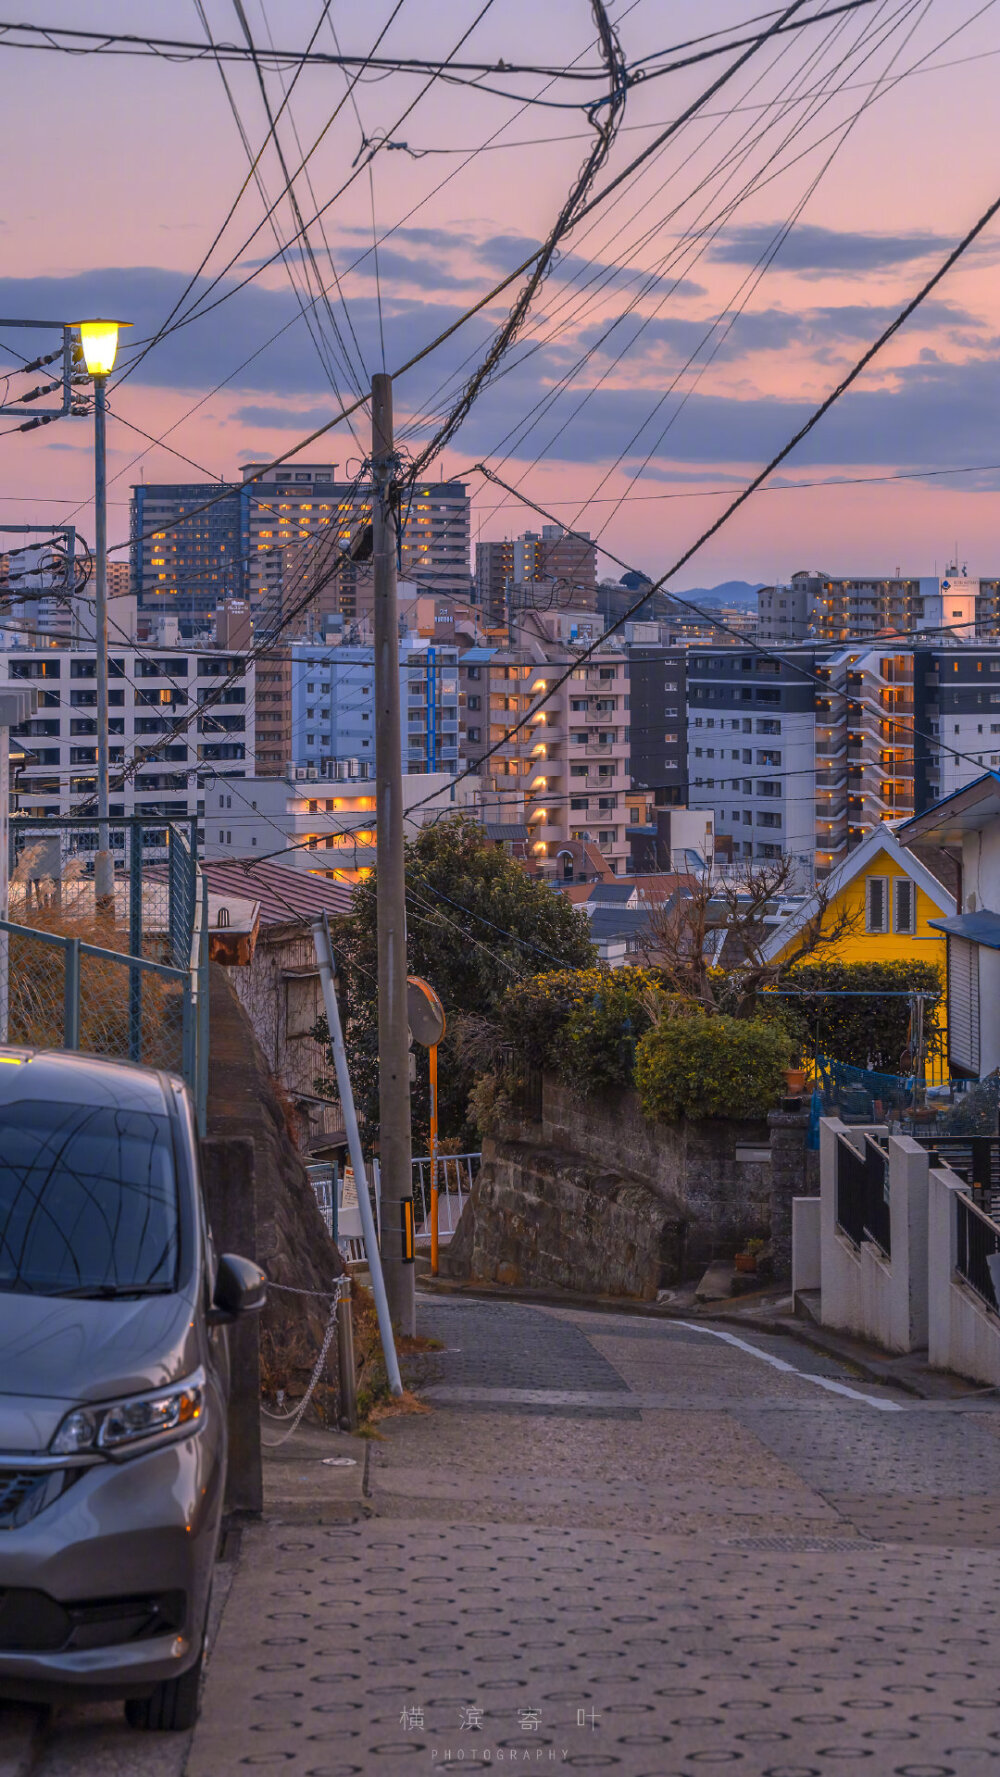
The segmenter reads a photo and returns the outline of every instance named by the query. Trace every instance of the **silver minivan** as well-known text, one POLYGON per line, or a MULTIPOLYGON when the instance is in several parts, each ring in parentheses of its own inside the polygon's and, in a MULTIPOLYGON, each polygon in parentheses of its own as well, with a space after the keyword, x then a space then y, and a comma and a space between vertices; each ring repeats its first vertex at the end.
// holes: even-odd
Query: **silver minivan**
POLYGON ((0 1696, 50 1703, 68 1695, 122 1698, 132 1726, 180 1730, 195 1721, 211 1579, 220 1533, 227 1456, 228 1323, 264 1304, 264 1276, 250 1260, 214 1254, 200 1193, 197 1141, 188 1094, 180 1080, 144 1068, 72 1054, 0 1048, 0 1696))

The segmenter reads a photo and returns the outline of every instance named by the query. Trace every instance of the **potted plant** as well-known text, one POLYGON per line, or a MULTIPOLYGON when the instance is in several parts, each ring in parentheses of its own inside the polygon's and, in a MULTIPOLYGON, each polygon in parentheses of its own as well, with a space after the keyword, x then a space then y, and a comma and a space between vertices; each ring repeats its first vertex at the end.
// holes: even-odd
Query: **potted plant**
POLYGON ((764 1247, 765 1243, 762 1239, 752 1238, 747 1241, 745 1249, 734 1256, 734 1268, 737 1273, 752 1274, 757 1271, 758 1257, 764 1247))
POLYGON ((786 1092, 789 1097, 799 1097, 803 1094, 806 1084, 806 1073, 804 1069, 798 1068, 790 1068, 785 1071, 786 1092))

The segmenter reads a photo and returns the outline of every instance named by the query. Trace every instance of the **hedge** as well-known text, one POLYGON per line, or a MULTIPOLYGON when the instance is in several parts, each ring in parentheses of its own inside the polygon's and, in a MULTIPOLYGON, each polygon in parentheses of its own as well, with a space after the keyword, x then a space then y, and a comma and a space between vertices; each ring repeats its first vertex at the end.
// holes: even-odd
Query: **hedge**
POLYGON ((672 1123, 681 1117, 696 1118, 760 1119, 773 1107, 783 1091, 785 1070, 797 1062, 797 1045, 793 1037, 776 1023, 758 1019, 745 1020, 699 1012, 663 1018, 644 1035, 636 1048, 635 1081, 645 1117, 672 1123))

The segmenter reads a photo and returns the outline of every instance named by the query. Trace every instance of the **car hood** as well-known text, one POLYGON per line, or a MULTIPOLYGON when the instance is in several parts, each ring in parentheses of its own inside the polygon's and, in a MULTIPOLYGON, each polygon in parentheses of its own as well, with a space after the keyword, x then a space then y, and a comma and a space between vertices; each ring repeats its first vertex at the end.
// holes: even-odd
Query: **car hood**
POLYGON ((0 1374, 4 1385, 0 1397, 0 1452, 44 1450, 69 1406, 144 1392, 169 1384, 191 1373, 199 1364, 199 1342, 192 1293, 104 1301, 55 1298, 0 1292, 0 1374))

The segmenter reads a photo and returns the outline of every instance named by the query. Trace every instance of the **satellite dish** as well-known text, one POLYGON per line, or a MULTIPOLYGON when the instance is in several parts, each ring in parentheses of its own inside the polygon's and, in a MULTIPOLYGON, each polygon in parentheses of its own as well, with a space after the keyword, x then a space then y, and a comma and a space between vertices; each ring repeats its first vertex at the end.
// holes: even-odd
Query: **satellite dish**
POLYGON ((437 1046, 445 1032, 446 1022, 443 1006, 434 989, 423 978, 407 977, 407 998, 408 1020, 413 1040, 425 1047, 437 1046))

